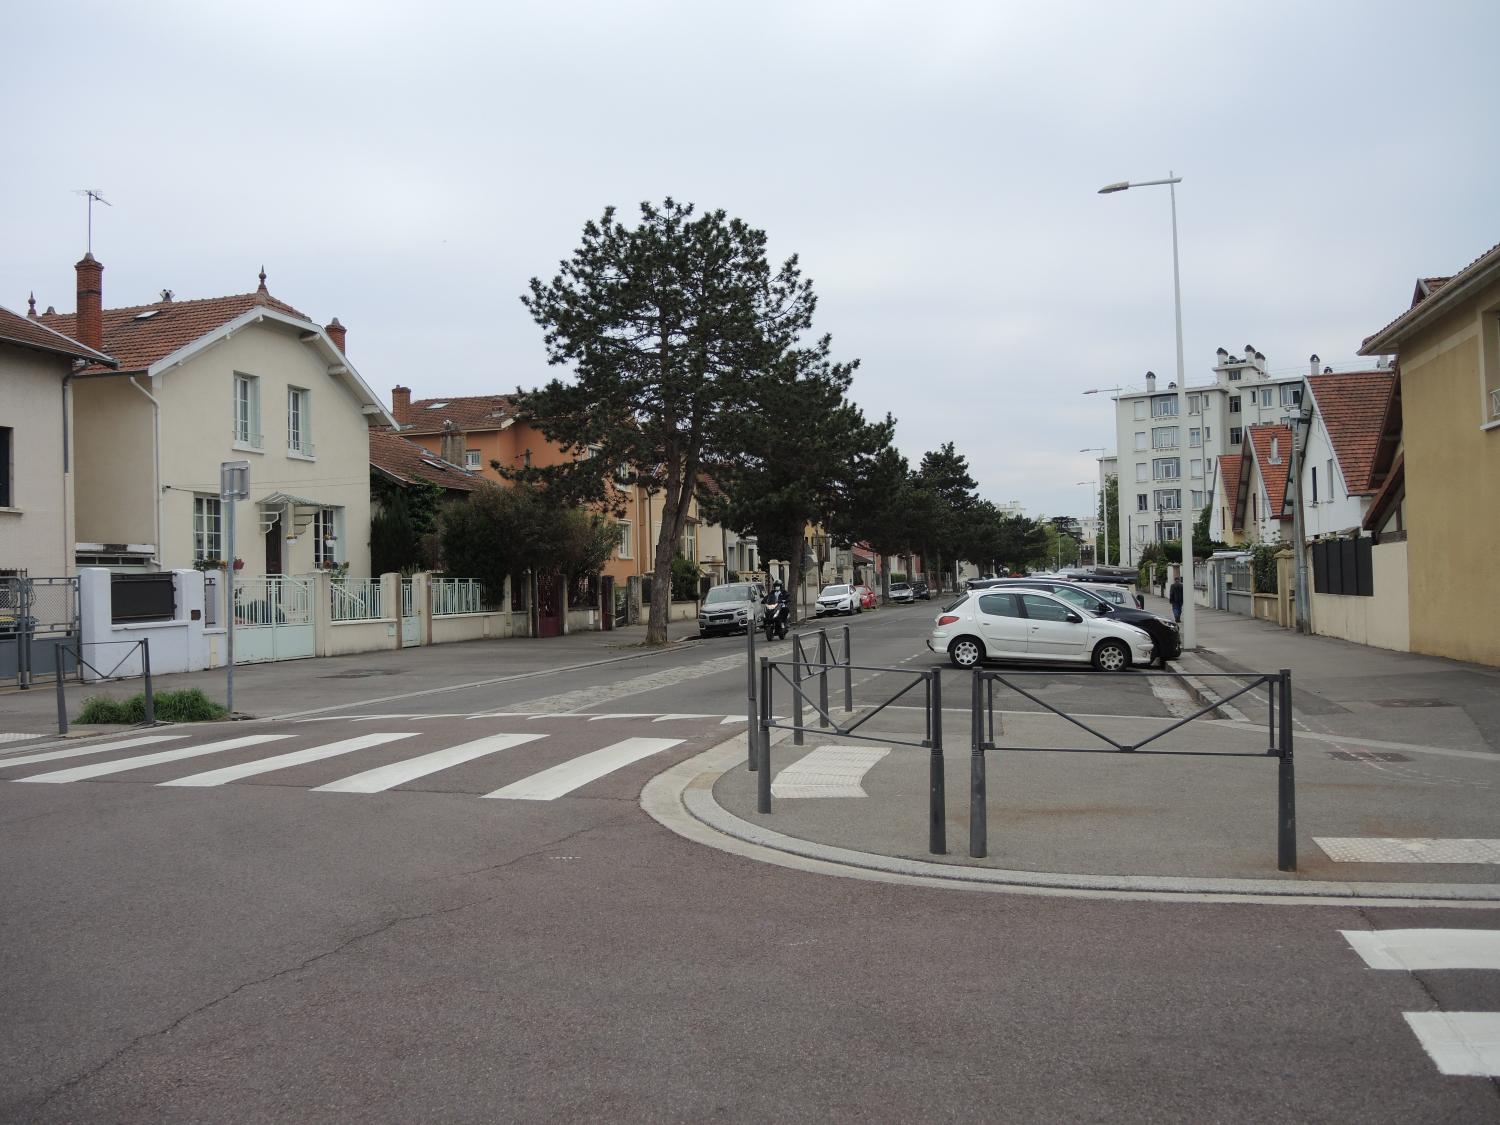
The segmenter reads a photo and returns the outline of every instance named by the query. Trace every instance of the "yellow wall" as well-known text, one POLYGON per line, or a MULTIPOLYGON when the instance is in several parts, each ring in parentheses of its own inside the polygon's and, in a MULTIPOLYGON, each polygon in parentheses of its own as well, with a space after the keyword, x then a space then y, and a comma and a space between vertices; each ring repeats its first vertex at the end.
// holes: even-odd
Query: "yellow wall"
POLYGON ((1500 306, 1500 281, 1434 324, 1400 343, 1409 567, 1411 650, 1500 666, 1500 609, 1481 588, 1500 551, 1500 428, 1481 429, 1479 310, 1500 306))
POLYGON ((1370 597, 1311 593, 1311 624, 1314 633, 1399 651, 1410 651, 1410 631, 1408 543, 1400 541, 1381 542, 1372 548, 1372 580, 1374 595, 1370 597))
MULTIPOLYGON (((111 544, 157 544, 155 501, 154 412, 151 402, 123 376, 78 379, 73 382, 75 510, 75 538, 76 542, 111 544)), ((201 417, 190 422, 196 428, 205 424, 201 417)), ((163 424, 163 440, 169 437, 163 424)), ((141 375, 141 384, 150 382, 141 375)))
POLYGON ((73 573, 73 475, 64 472, 63 455, 64 404, 63 385, 71 364, 67 358, 0 344, 0 425, 12 430, 10 505, 0 508, 0 570, 19 569, 35 577, 65 576, 73 573))

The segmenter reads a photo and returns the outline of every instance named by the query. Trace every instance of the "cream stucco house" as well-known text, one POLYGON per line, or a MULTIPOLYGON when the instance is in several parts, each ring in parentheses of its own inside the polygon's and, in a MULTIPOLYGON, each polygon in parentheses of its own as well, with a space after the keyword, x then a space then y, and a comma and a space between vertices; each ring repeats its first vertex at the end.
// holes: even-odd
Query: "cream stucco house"
POLYGON ((76 365, 93 364, 107 370, 117 362, 101 352, 9 310, 0 307, 0 576, 61 577, 73 574, 74 486, 70 463, 71 377, 76 365))
POLYGON ((90 254, 77 264, 78 312, 72 316, 48 311, 37 322, 118 358, 118 371, 91 365, 73 378, 75 432, 76 556, 79 564, 166 569, 228 565, 224 510, 218 498, 220 463, 236 459, 250 462, 251 496, 236 507, 236 556, 243 561, 241 577, 304 573, 345 564, 352 578, 369 575, 369 426, 396 424, 344 355, 344 330, 336 318, 325 327, 269 294, 263 271, 254 293, 179 302, 166 290, 156 303, 113 309, 102 308, 102 267, 90 254))

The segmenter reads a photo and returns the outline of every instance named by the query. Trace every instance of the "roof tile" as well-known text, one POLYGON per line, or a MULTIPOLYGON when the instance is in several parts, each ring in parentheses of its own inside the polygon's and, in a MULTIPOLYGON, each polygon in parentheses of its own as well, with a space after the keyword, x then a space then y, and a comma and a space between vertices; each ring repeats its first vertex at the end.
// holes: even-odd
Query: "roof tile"
POLYGON ((90 348, 76 340, 35 320, 27 318, 0 306, 0 340, 32 349, 78 359, 87 359, 112 366, 116 363, 110 356, 90 348))
POLYGON ((1308 379, 1319 412, 1330 437, 1348 492, 1353 495, 1368 495, 1374 491, 1371 482, 1371 471, 1379 445, 1387 406, 1395 374, 1388 370, 1314 375, 1308 379))
POLYGON ((369 457, 373 466, 408 484, 420 481, 436 484, 446 489, 469 492, 477 489, 483 482, 481 477, 443 460, 421 446, 391 431, 371 429, 369 433, 369 457))
POLYGON ((1292 460, 1293 436, 1290 427, 1278 423, 1254 425, 1247 429, 1247 446, 1264 482, 1272 513, 1278 518, 1285 518, 1287 488, 1292 460), (1276 459, 1272 457, 1273 438, 1276 442, 1276 459))
POLYGON ((469 432, 500 429, 506 419, 514 420, 515 414, 512 401, 508 396, 487 395, 414 400, 400 419, 404 432, 425 433, 441 432, 445 421, 451 420, 460 432, 469 432))

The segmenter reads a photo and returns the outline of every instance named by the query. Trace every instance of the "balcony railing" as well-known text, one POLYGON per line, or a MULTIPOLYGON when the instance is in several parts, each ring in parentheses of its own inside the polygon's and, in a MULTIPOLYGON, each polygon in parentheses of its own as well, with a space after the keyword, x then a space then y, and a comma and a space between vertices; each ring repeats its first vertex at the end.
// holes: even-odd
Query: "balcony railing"
POLYGON ((1500 389, 1495 389, 1490 392, 1490 403, 1491 417, 1494 419, 1500 419, 1500 389))
POLYGON ((310 458, 314 456, 314 444, 309 440, 290 439, 288 446, 288 452, 294 454, 310 458))
POLYGON ((256 449, 262 448, 262 435, 243 428, 234 428, 232 439, 234 443, 256 449))

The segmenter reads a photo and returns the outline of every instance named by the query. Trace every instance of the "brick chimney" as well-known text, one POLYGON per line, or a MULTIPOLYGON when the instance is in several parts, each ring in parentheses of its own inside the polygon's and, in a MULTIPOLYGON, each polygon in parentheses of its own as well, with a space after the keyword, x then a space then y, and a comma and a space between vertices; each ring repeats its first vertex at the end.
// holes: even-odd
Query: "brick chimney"
POLYGON ((77 276, 76 320, 76 338, 85 345, 96 350, 102 350, 102 278, 103 266, 89 253, 75 265, 77 276))
POLYGON ((334 317, 330 323, 325 326, 325 331, 340 352, 346 354, 346 328, 342 326, 338 318, 334 317))
POLYGON ((392 413, 398 423, 407 424, 410 420, 411 389, 407 387, 398 385, 392 389, 392 413))
POLYGON ((451 420, 444 420, 440 449, 440 455, 441 459, 457 466, 463 466, 466 446, 465 436, 451 420))

